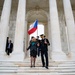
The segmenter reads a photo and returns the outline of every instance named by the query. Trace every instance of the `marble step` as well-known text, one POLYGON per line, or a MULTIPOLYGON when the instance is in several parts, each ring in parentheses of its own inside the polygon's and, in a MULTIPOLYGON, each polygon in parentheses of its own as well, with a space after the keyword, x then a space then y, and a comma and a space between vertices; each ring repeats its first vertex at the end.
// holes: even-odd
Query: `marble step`
MULTIPOLYGON (((26 66, 30 65, 30 62, 7 62, 3 61, 5 62, 0 62, 0 66, 4 66, 2 65, 7 66, 26 66)), ((75 62, 74 61, 72 62, 49 62, 49 66, 54 66, 52 65, 57 66, 59 65, 60 66, 67 66, 65 65, 70 66, 75 66, 75 62)), ((36 66, 41 66, 43 64, 40 62, 36 62, 36 66)))
POLYGON ((49 62, 50 66, 49 64, 49 69, 48 70, 45 68, 41 67, 41 63, 40 62, 36 63, 36 67, 34 68, 35 67, 31 68, 28 66, 30 66, 30 62, 26 63, 28 62, 10 62, 12 61, 8 62, 2 61, 0 63, 0 75, 31 75, 29 74, 36 75, 75 75, 75 61, 71 61, 67 62, 69 61, 61 62, 51 62, 53 61, 49 62))
POLYGON ((44 68, 39 68, 35 67, 37 68, 30 68, 24 69, 20 69, 8 70, 9 69, 5 70, 0 70, 0 73, 56 73, 54 72, 61 73, 75 73, 75 69, 51 69, 49 68, 48 70, 44 68))
MULTIPOLYGON (((8 67, 2 66, 4 67, 0 67, 0 70, 15 70, 19 68, 24 69, 29 69, 31 67, 8 67)), ((63 70, 68 69, 75 69, 75 67, 48 67, 51 69, 61 69, 59 70, 65 69, 63 70)), ((42 67, 38 67, 36 68, 40 68, 42 67)))
MULTIPOLYGON (((0 64, 7 63, 13 64, 14 63, 23 63, 21 64, 26 63, 30 63, 30 60, 26 60, 28 61, 0 61, 0 64)), ((64 64, 62 63, 67 64, 75 64, 75 61, 49 61, 49 63, 61 63, 64 64)), ((41 63, 41 61, 37 61, 39 62, 35 62, 37 63, 41 63)))
POLYGON ((4 74, 6 73, 0 73, 0 75, 75 75, 75 73, 68 73, 70 74, 64 73, 65 74, 61 73, 17 73, 9 74, 11 73, 4 74))
MULTIPOLYGON (((4 63, 6 64, 0 64, 0 67, 29 67, 30 65, 30 63, 26 63, 22 64, 18 63, 16 64, 8 64, 4 63)), ((49 67, 73 67, 74 69, 75 65, 75 64, 60 64, 54 63, 56 64, 49 64, 49 67)), ((43 65, 40 63, 35 65, 37 66, 35 67, 41 67, 43 65)))
MULTIPOLYGON (((14 64, 18 64, 17 63, 23 64, 30 63, 30 61, 28 62, 18 62, 20 61, 17 62, 13 61, 15 62, 9 61, 11 62, 7 61, 0 61, 0 65, 3 64, 7 63, 5 64, 12 64, 10 65, 14 64)), ((49 64, 75 64, 75 61, 68 61, 70 62, 66 61, 59 62, 51 61, 53 62, 49 62, 49 64)), ((35 62, 40 64, 42 62, 40 61, 41 62, 35 62)))

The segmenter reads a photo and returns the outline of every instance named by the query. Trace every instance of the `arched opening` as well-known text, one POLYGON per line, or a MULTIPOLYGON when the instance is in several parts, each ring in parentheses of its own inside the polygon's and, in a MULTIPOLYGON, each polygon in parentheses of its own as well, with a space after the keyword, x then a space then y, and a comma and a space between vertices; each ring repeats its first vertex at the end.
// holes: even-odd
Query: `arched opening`
MULTIPOLYGON (((47 31, 48 25, 48 13, 45 11, 41 9, 37 10, 33 10, 35 9, 28 11, 26 16, 27 22, 27 31, 28 31, 33 22, 37 19, 39 23, 38 28, 33 34, 29 35, 27 34, 26 44, 25 48, 27 48, 29 46, 29 42, 32 36, 36 37, 35 38, 40 35, 43 34, 45 34, 48 38, 48 29, 47 31)), ((26 57, 29 57, 29 50, 26 54, 26 57)), ((40 36, 39 39, 41 39, 40 36)))

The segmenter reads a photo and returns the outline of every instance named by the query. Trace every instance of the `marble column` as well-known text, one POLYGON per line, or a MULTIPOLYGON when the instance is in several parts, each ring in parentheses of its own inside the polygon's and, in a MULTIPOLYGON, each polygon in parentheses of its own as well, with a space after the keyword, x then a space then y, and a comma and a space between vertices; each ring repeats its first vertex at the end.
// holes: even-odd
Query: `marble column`
POLYGON ((15 31, 14 44, 14 52, 16 53, 17 52, 18 53, 23 52, 23 47, 24 49, 23 45, 24 47, 23 43, 24 45, 24 34, 25 24, 25 20, 26 14, 25 16, 26 12, 26 0, 17 0, 19 1, 18 6, 17 16, 16 21, 16 27, 15 31))
POLYGON ((51 41, 51 31, 50 27, 51 29, 50 22, 50 17, 48 17, 48 31, 47 35, 48 33, 48 37, 50 44, 50 46, 48 48, 48 54, 50 59, 52 59, 51 55, 52 57, 52 51, 51 47, 52 49, 51 44, 52 46, 51 41))
POLYGON ((56 0, 49 0, 49 6, 50 4, 49 8, 50 7, 49 11, 50 9, 50 16, 51 28, 51 32, 52 46, 52 51, 56 51, 57 53, 57 51, 60 52, 61 52, 62 49, 61 44, 60 30, 59 22, 58 15, 57 7, 56 0))
POLYGON ((11 7, 12 0, 4 0, 4 3, 2 12, 1 16, 0 29, 0 50, 5 51, 6 43, 7 36, 8 34, 7 35, 8 31, 9 19, 10 15, 11 7))
POLYGON ((61 42, 60 29, 59 21, 58 16, 57 5, 56 1, 58 0, 49 0, 49 3, 50 7, 49 5, 50 10, 49 8, 50 14, 50 20, 51 34, 51 45, 52 51, 51 55, 53 56, 51 56, 53 61, 61 61, 66 60, 66 56, 64 52, 62 50, 61 42))
POLYGON ((24 44, 25 48, 24 46, 25 57, 24 58, 28 57, 27 56, 27 51, 26 50, 28 45, 27 44, 28 41, 27 36, 27 20, 26 18, 25 25, 25 33, 24 37, 25 37, 24 41, 25 45, 24 44))
POLYGON ((65 17, 67 27, 68 39, 69 47, 69 51, 74 51, 75 53, 75 27, 73 14, 70 0, 63 0, 63 4, 65 17))

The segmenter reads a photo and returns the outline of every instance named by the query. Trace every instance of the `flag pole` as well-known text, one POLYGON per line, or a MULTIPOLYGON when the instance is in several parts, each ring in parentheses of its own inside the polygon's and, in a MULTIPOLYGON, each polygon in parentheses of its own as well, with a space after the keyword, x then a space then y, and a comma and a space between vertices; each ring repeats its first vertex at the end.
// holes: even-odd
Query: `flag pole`
POLYGON ((37 37, 38 35, 38 25, 37 27, 37 37))
POLYGON ((37 37, 38 35, 38 25, 37 27, 37 37))

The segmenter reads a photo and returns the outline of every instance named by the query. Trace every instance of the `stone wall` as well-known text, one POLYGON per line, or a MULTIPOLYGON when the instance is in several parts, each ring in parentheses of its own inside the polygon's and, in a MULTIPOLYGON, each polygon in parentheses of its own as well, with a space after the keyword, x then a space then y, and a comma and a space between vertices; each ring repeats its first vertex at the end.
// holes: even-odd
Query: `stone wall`
POLYGON ((75 9, 73 12, 74 18, 74 22, 75 20, 75 9))
POLYGON ((15 22, 17 21, 10 21, 9 26, 9 31, 8 35, 13 42, 14 42, 14 38, 15 32, 15 22))
POLYGON ((10 20, 9 25, 9 30, 8 35, 13 42, 14 42, 15 29, 16 25, 15 27, 16 23, 16 15, 17 11, 13 10, 11 10, 10 20))

